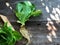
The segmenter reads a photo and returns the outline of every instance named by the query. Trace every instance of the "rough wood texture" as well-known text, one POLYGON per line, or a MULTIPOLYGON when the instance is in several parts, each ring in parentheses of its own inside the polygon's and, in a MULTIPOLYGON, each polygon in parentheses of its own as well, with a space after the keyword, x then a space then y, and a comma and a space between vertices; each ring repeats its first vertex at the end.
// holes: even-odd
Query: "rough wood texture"
MULTIPOLYGON (((57 38, 53 37, 55 36, 50 37, 52 38, 52 42, 49 41, 47 37, 47 34, 48 36, 51 31, 48 30, 46 24, 47 22, 42 23, 44 22, 40 22, 40 24, 35 24, 32 22, 27 22, 26 24, 26 28, 30 31, 28 32, 32 34, 31 40, 31 44, 29 45, 60 45, 60 24, 58 24, 54 23, 54 25, 57 29, 57 31, 55 31, 56 33, 57 38)), ((16 30, 19 29, 19 24, 15 23, 14 21, 14 23, 12 22, 13 25, 16 30)), ((15 44, 17 45, 17 44, 20 45, 21 42, 21 45, 24 45, 24 42, 26 41, 20 42, 22 41, 18 42, 15 44)))
MULTIPOLYGON (((60 0, 28 0, 30 1, 36 5, 36 9, 41 9, 43 14, 40 16, 39 17, 33 17, 33 18, 31 17, 31 19, 28 22, 26 22, 26 26, 29 31, 32 34, 31 41, 33 42, 30 45, 60 45, 60 25, 59 22, 60 22, 60 0), (48 38, 47 38, 47 36, 51 31, 53 29, 53 30, 58 30, 54 32, 56 33, 57 36, 57 38, 54 37, 54 36, 51 37, 52 38, 52 42, 49 42, 48 38), (48 26, 46 26, 47 23, 49 24, 49 22, 48 21, 50 21, 50 25, 51 25, 52 29, 48 29, 48 26), (54 27, 55 27, 54 29, 53 28, 52 26, 54 25, 54 27), (54 21, 51 21, 54 20, 54 21), (57 28, 55 29, 55 28, 57 28)), ((19 0, 13 0, 13 1, 12 0, 5 0, 4 2, 3 0, 0 1, 0 14, 3 14, 8 17, 7 18, 8 18, 16 30, 19 30, 19 26, 21 25, 16 23, 17 18, 16 17, 15 14, 13 12, 10 8, 6 6, 6 4, 5 3, 8 2, 10 4, 10 6, 12 6, 13 9, 15 8, 15 5, 17 2, 24 1, 24 0, 20 0, 20 1, 19 0)), ((22 40, 22 41, 16 43, 16 45, 25 45, 25 40, 22 40)))
MULTIPOLYGON (((45 21, 49 20, 50 21, 49 19, 54 20, 59 20, 60 18, 60 12, 59 14, 60 10, 60 0, 55 1, 57 0, 28 0, 30 1, 36 5, 36 9, 41 9, 42 11, 42 15, 38 17, 35 17, 29 20, 34 21, 45 21)), ((8 7, 11 7, 14 9, 15 8, 15 4, 22 1, 28 1, 26 0, 12 0, 14 1, 10 0, 4 0, 6 1, 2 0, 0 2, 0 13, 3 14, 8 15, 9 16, 9 20, 10 18, 14 20, 14 18, 11 18, 14 16, 10 17, 12 15, 14 15, 13 11, 9 9, 11 8, 8 7), (7 1, 10 5, 11 6, 7 7, 6 4, 7 1)))

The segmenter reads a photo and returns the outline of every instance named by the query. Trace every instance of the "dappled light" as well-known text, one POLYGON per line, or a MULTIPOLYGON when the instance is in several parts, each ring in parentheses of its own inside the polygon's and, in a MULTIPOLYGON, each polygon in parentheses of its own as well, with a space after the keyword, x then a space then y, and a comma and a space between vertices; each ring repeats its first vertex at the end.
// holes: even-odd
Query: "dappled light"
POLYGON ((52 42, 51 34, 49 35, 47 35, 47 39, 51 42, 52 42))
POLYGON ((48 7, 46 5, 46 10, 48 14, 50 12, 48 7))
POLYGON ((57 39, 55 38, 57 38, 57 33, 55 33, 59 30, 58 29, 56 25, 59 25, 60 21, 60 7, 59 0, 58 1, 54 0, 41 0, 41 4, 43 8, 44 11, 43 12, 44 17, 43 15, 44 21, 47 21, 46 25, 47 27, 48 32, 49 31, 46 37, 47 37, 47 39, 51 42, 53 42, 53 38, 57 39))
MULTIPOLYGON (((31 20, 27 21, 27 25, 26 26, 27 27, 28 31, 30 31, 29 34, 31 34, 31 35, 29 35, 32 41, 31 43, 33 43, 33 45, 36 44, 40 45, 41 43, 50 43, 51 42, 51 43, 60 42, 59 38, 60 38, 59 35, 60 35, 59 29, 60 30, 60 27, 59 27, 60 25, 59 25, 60 24, 60 0, 39 0, 38 1, 36 0, 34 1, 34 0, 30 0, 35 5, 36 5, 36 9, 41 9, 42 10, 42 15, 41 15, 35 18, 35 17, 31 17, 31 20), (58 41, 56 41, 57 39, 58 41), (37 22, 37 23, 36 23, 37 22)), ((1 11, 0 12, 3 12, 1 13, 2 14, 6 15, 11 22, 16 23, 17 17, 15 15, 13 11, 15 9, 15 6, 18 2, 20 2, 20 0, 15 2, 13 0, 12 2, 6 1, 6 2, 3 2, 4 5, 5 5, 4 9, 1 11), (3 10, 5 10, 3 11, 3 10), (12 10, 10 11, 10 10, 12 10), (12 12, 10 13, 10 12, 12 12), (11 16, 13 16, 11 17, 11 16), (4 12, 5 11, 5 12, 4 12), (16 20, 15 19, 16 19, 16 20)), ((19 28, 16 26, 17 24, 16 25, 14 25, 15 28, 19 28)), ((21 26, 18 24, 18 26, 21 26)), ((22 2, 22 0, 21 1, 22 2)), ((3 7, 3 6, 2 6, 3 7)), ((27 37, 27 36, 26 36, 27 37)), ((48 45, 48 44, 47 45, 48 45)))
POLYGON ((47 29, 51 32, 48 33, 47 37, 50 42, 52 42, 52 36, 55 38, 57 38, 56 32, 54 32, 58 30, 56 28, 51 21, 51 23, 49 22, 47 22, 46 27, 47 25, 47 29))
POLYGON ((7 2, 6 1, 6 6, 9 7, 11 5, 7 2))
POLYGON ((43 6, 46 6, 44 5, 46 4, 42 3, 43 6))
POLYGON ((12 10, 12 9, 11 5, 7 2, 6 1, 6 6, 12 10))
MULTIPOLYGON (((41 3, 41 7, 40 7, 42 9, 43 12, 42 14, 42 17, 41 17, 43 21, 47 21, 46 25, 47 27, 46 28, 47 28, 47 30, 50 31, 47 33, 46 37, 48 39, 49 42, 53 42, 53 38, 55 38, 56 39, 57 38, 57 33, 56 33, 58 30, 58 28, 55 25, 54 22, 57 24, 59 24, 60 23, 60 20, 59 20, 60 19, 60 5, 58 4, 56 5, 54 1, 51 1, 51 0, 40 0, 41 3)), ((6 6, 9 7, 12 10, 12 8, 11 5, 8 2, 6 2, 6 6)), ((15 3, 16 3, 16 2, 15 3)), ((58 3, 58 2, 57 2, 58 3)), ((38 4, 38 3, 37 4, 38 4)), ((40 17, 39 17, 40 18, 40 17)), ((40 20, 40 19, 39 19, 40 20)), ((32 32, 31 32, 32 33, 32 32)), ((33 36, 32 37, 33 37, 33 36)), ((40 38, 40 37, 39 38, 40 38)))

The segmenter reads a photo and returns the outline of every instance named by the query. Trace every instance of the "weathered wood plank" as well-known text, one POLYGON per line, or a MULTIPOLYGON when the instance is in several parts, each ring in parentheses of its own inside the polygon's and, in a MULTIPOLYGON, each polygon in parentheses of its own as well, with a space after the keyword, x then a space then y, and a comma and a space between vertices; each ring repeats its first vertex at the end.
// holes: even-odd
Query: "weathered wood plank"
MULTIPOLYGON (((50 31, 49 32, 46 25, 48 21, 55 20, 55 21, 59 20, 60 22, 60 0, 29 0, 36 5, 36 9, 41 9, 43 14, 41 16, 37 17, 32 17, 34 18, 30 17, 32 18, 27 22, 26 21, 26 26, 29 31, 33 36, 31 38, 32 43, 29 45, 60 45, 60 24, 57 23, 52 21, 54 24, 54 25, 57 29, 56 33, 57 37, 57 38, 52 37, 54 36, 50 37, 53 39, 52 42, 49 42, 47 36, 48 35, 50 31), (41 21, 42 21, 42 22, 41 23, 41 21), (46 21, 46 22, 45 23, 45 21, 46 21)), ((10 8, 6 6, 5 2, 3 0, 0 4, 0 13, 6 15, 4 16, 8 16, 7 17, 10 21, 16 30, 20 30, 19 29, 20 24, 18 24, 16 23, 17 19, 15 15, 11 9, 10 11, 10 8)), ((15 0, 11 1, 13 0, 7 0, 9 1, 5 0, 10 3, 10 7, 11 5, 14 10, 15 7, 15 5, 18 1, 19 3, 19 0, 15 0)), ((18 41, 16 45, 25 45, 26 42, 23 40, 19 42, 18 41)), ((22 1, 24 0, 20 0, 22 1)))
MULTIPOLYGON (((60 10, 60 0, 55 1, 57 0, 28 0, 30 1, 36 5, 36 9, 41 9, 42 11, 42 15, 38 17, 31 18, 30 21, 47 21, 49 19, 50 19, 49 22, 51 20, 55 20, 55 21, 60 19, 60 12, 59 14, 60 10)), ((0 9, 1 7, 0 12, 2 14, 9 15, 10 16, 15 14, 11 12, 13 11, 11 10, 10 9, 10 8, 6 6, 6 1, 10 4, 10 6, 14 9, 15 8, 15 4, 18 2, 23 1, 23 0, 18 1, 20 0, 15 0, 11 1, 13 0, 8 0, 8 2, 7 0, 4 2, 3 0, 2 3, 0 5, 0 9)), ((0 0, 0 2, 1 2, 1 1, 0 0)), ((14 21, 14 18, 13 19, 14 21)))

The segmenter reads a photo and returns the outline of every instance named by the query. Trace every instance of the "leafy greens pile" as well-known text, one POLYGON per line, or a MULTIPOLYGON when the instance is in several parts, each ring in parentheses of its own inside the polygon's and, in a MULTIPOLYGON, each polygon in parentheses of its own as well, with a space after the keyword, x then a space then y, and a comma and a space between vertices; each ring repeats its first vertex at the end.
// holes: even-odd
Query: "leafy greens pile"
POLYGON ((14 30, 15 31, 13 31, 11 26, 8 27, 6 22, 3 26, 1 24, 0 27, 0 45, 14 45, 16 41, 21 40, 22 39, 22 35, 18 32, 14 30))
POLYGON ((31 43, 30 39, 30 35, 28 31, 25 27, 25 22, 28 21, 31 16, 38 16, 43 12, 41 10, 37 10, 35 9, 35 5, 33 4, 29 1, 23 1, 25 2, 20 2, 16 4, 16 8, 14 12, 15 12, 16 16, 19 20, 17 22, 22 24, 20 30, 21 34, 28 40, 28 43, 25 45, 29 45, 30 41, 31 43))

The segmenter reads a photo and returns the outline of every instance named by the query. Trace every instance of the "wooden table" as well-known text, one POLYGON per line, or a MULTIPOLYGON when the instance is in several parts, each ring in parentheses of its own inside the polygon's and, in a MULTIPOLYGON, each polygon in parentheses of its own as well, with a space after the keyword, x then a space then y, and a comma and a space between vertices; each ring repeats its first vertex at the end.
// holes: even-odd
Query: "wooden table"
MULTIPOLYGON (((60 32, 60 24, 59 23, 60 23, 60 0, 29 0, 36 5, 36 9, 41 9, 42 10, 42 15, 39 16, 39 17, 31 17, 31 19, 28 22, 26 22, 26 26, 30 32, 33 35, 33 37, 31 37, 31 41, 33 42, 30 45, 60 45, 60 33, 59 33, 60 32), (51 30, 57 30, 55 32, 57 36, 57 38, 55 38, 54 36, 51 36, 52 39, 52 42, 49 41, 49 37, 48 36, 51 31, 51 30), (48 25, 50 25, 52 27, 52 29, 51 29, 50 30, 48 29, 48 25), (53 29, 53 26, 56 27, 53 29), (57 28, 55 29, 55 28, 57 28)), ((1 4, 0 4, 0 14, 2 14, 8 17, 7 18, 8 18, 14 27, 14 28, 18 30, 19 29, 19 24, 16 23, 17 18, 16 17, 12 10, 10 10, 10 8, 5 5, 6 1, 5 2, 3 1, 2 2, 0 0, 1 4)), ((13 9, 15 8, 15 5, 17 2, 24 1, 24 0, 21 0, 19 1, 19 0, 17 1, 17 0, 14 0, 12 1, 12 0, 9 0, 7 1, 13 9)), ((20 45, 20 44, 23 45, 24 44, 24 41, 17 42, 17 44, 16 45, 20 45)))

